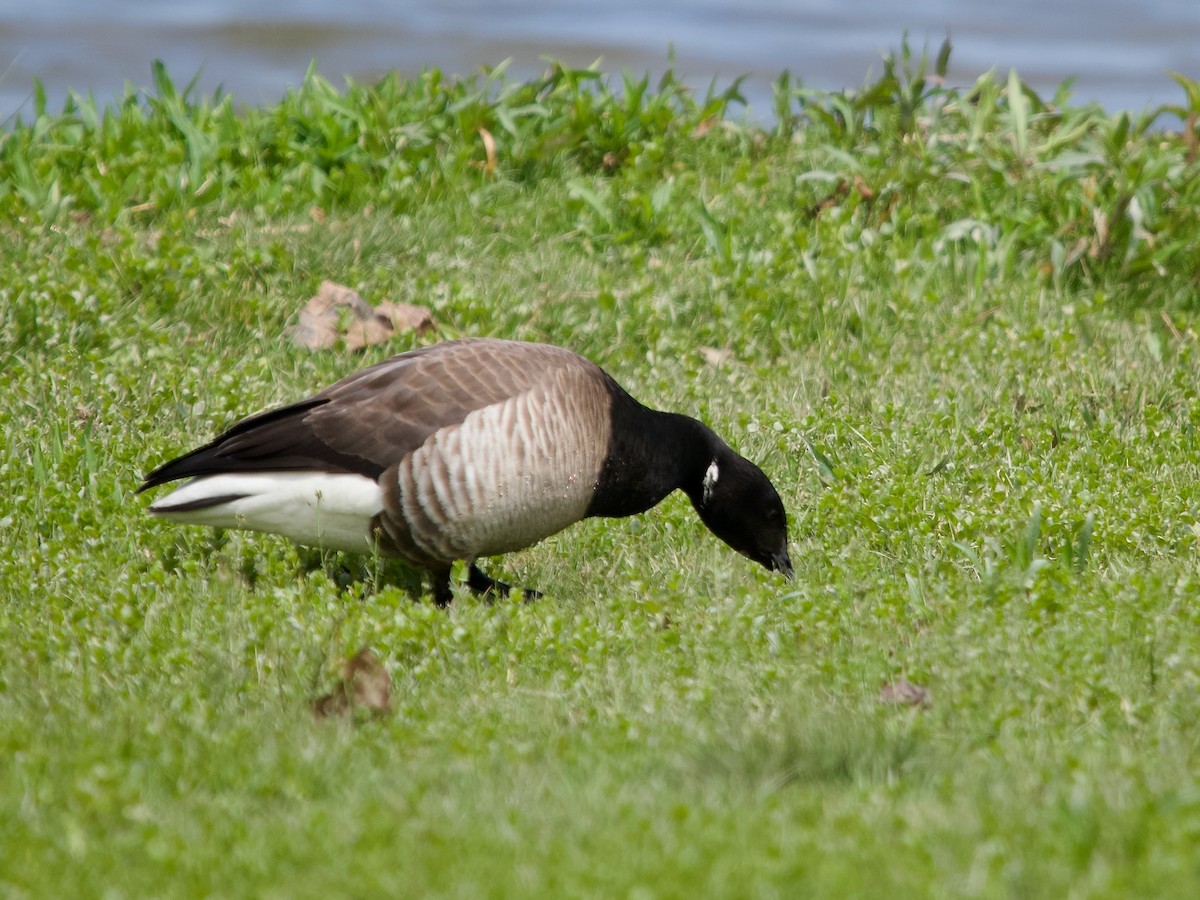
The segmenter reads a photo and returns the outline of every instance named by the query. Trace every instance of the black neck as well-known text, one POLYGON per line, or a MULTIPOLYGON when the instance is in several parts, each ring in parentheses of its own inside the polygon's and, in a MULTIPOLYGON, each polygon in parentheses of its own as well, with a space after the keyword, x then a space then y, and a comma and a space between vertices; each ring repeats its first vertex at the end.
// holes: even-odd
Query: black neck
POLYGON ((706 467, 725 446, 707 426, 688 416, 651 410, 641 405, 613 382, 613 404, 611 414, 611 434, 608 455, 587 515, 616 517, 636 514, 651 508, 676 489, 682 489, 692 497, 698 494, 706 467))

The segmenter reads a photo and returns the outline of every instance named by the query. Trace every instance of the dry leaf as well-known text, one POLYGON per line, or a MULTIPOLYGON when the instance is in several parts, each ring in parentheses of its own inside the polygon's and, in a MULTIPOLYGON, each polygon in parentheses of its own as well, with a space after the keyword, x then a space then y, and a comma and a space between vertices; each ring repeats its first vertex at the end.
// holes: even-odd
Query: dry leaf
POLYGON ((368 647, 364 647, 345 664, 342 671, 343 682, 351 688, 349 693, 352 704, 369 710, 374 713, 379 714, 390 711, 390 701, 391 685, 390 678, 383 664, 368 647))
POLYGON ((473 162, 472 166, 482 169, 486 174, 491 175, 496 174, 496 138, 492 138, 492 133, 485 128, 480 128, 479 133, 479 138, 484 144, 484 155, 486 162, 473 162))
POLYGON ((880 702, 926 708, 931 704, 931 692, 926 688, 911 682, 904 678, 900 678, 897 682, 884 686, 880 693, 880 702))
POLYGON ((414 330, 421 333, 433 327, 434 323, 431 312, 428 308, 411 304, 385 301, 376 306, 376 314, 387 318, 396 331, 409 330, 414 330))
POLYGON ((719 367, 724 363, 729 360, 732 355, 732 350, 729 348, 715 348, 702 346, 698 348, 699 352, 706 362, 708 364, 714 367, 719 367))
POLYGON ((370 315, 361 319, 356 319, 347 326, 344 340, 347 349, 354 351, 360 350, 365 347, 385 342, 393 335, 394 329, 389 319, 373 310, 370 315))
POLYGON ((862 199, 867 200, 873 199, 875 195, 875 191, 870 187, 860 175, 855 175, 854 180, 854 186, 862 199))
POLYGON ((328 694, 322 696, 313 701, 312 708, 314 718, 319 721, 344 714, 349 708, 349 701, 342 685, 339 682, 338 689, 328 694))
POLYGON ((1170 316, 1165 310, 1160 310, 1160 318, 1172 335, 1175 341, 1182 341, 1183 337, 1170 316))
POLYGON ((348 288, 327 280, 321 284, 317 295, 310 299, 301 312, 299 322, 293 338, 297 344, 312 349, 327 349, 336 345, 338 338, 339 308, 348 308, 357 320, 371 316, 373 309, 357 293, 348 288))
POLYGON ((849 190, 849 183, 842 180, 823 198, 816 203, 809 211, 809 215, 814 217, 826 210, 837 206, 842 200, 849 190))
POLYGON ((341 667, 341 678, 330 693, 317 698, 312 705, 314 717, 320 720, 362 709, 377 717, 391 711, 390 700, 391 686, 390 677, 382 663, 368 647, 363 647, 341 667))
POLYGON ((388 340, 400 328, 411 328, 421 331, 433 326, 432 315, 428 309, 407 304, 382 303, 378 309, 374 308, 353 290, 330 281, 323 281, 317 295, 310 299, 300 314, 299 323, 292 334, 296 345, 315 350, 332 348, 343 338, 347 349, 356 350, 388 340), (340 333, 339 326, 342 320, 342 310, 348 310, 351 315, 344 334, 340 333))

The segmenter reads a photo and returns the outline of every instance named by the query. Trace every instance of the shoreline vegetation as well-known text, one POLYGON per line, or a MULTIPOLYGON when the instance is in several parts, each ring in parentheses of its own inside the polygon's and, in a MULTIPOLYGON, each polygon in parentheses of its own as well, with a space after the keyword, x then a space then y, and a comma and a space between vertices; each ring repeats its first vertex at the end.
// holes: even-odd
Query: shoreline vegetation
POLYGON ((1200 606, 1199 83, 1179 75, 1180 103, 1131 116, 1033 94, 1015 73, 946 86, 947 45, 933 59, 901 47, 874 82, 840 93, 812 91, 781 74, 772 124, 740 121, 737 85, 698 94, 669 72, 658 80, 551 65, 541 79, 416 77, 334 87, 314 70, 275 106, 243 108, 231 96, 198 96, 157 65, 152 88, 105 106, 78 96, 54 113, 36 88, 32 114, 0 129, 0 715, 0 893, 7 897, 278 896, 1194 896, 1200 888, 1200 606), (795 581, 785 584, 732 555, 704 532, 680 496, 633 520, 591 520, 491 566, 495 575, 547 591, 537 603, 481 602, 463 593, 439 611, 410 572, 378 561, 304 551, 271 537, 162 526, 133 493, 145 471, 233 422, 412 346, 467 334, 555 342, 593 358, 648 404, 701 417, 770 475, 790 512, 795 581), (305 303, 329 279, 376 305, 388 301, 428 308, 435 325, 359 349, 300 347, 291 337, 305 303))

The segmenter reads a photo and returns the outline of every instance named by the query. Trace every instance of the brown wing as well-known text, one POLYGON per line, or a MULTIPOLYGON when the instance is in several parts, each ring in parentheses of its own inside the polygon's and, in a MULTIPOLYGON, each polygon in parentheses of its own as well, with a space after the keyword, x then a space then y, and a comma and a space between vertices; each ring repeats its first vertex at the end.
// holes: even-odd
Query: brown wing
POLYGON ((351 375, 304 401, 242 420, 208 444, 162 466, 147 475, 139 491, 180 478, 231 472, 305 470, 355 473, 374 478, 425 442, 438 429, 463 422, 469 413, 525 392, 561 367, 580 367, 603 379, 601 371, 590 362, 568 350, 546 345, 484 339, 465 339, 407 352, 351 375))

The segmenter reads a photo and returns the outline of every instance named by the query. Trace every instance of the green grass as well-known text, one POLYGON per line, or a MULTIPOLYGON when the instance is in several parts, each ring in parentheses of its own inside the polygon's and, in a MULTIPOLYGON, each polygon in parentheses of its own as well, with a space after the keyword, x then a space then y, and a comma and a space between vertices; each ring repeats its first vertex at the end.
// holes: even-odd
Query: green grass
POLYGON ((0 776, 0 894, 7 896, 851 896, 1192 897, 1200 887, 1200 377, 1200 185, 1194 124, 1200 88, 1183 78, 1181 106, 1130 118, 1031 94, 1013 75, 950 90, 904 49, 877 81, 841 94, 813 93, 782 75, 772 126, 741 121, 736 90, 697 98, 670 75, 657 85, 554 66, 541 81, 418 79, 334 88, 314 74, 276 107, 253 109, 179 89, 159 70, 154 91, 104 107, 80 97, 0 133, 0 776), (406 573, 338 556, 321 560, 274 538, 181 528, 150 520, 134 491, 143 472, 245 414, 294 398, 418 340, 408 335, 358 356, 293 348, 287 330, 323 278, 434 309, 440 336, 491 335, 561 343, 592 356, 646 403, 699 415, 772 476, 791 512, 796 579, 788 584, 733 554, 705 531, 679 496, 639 519, 586 522, 489 570, 548 594, 534 605, 460 598, 448 612, 415 598, 406 573), (382 656, 394 681, 391 716, 314 723, 308 705, 364 643, 382 656), (880 703, 881 689, 904 678, 932 692, 926 709, 880 703), (701 347, 731 349, 723 367, 707 365, 701 347), (489 169, 480 128, 496 137, 496 166, 489 169))

